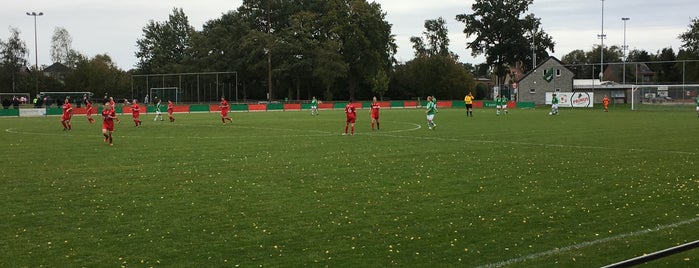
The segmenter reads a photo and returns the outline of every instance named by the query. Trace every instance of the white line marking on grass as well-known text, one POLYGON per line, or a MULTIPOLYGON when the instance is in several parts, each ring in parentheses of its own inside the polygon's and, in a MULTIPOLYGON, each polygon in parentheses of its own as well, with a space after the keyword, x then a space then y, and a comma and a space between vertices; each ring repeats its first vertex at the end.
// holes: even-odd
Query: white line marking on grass
POLYGON ((413 123, 403 122, 394 122, 397 123, 412 125, 414 127, 412 128, 406 129, 402 129, 385 131, 381 131, 381 130, 363 133, 356 133, 359 134, 377 135, 381 135, 385 133, 398 133, 403 132, 414 131, 418 130, 422 128, 421 125, 413 123))
POLYGON ((671 224, 658 226, 654 228, 641 230, 639 231, 622 234, 602 239, 585 242, 564 247, 550 250, 516 258, 506 260, 481 266, 477 268, 483 268, 500 267, 525 261, 553 255, 599 244, 605 243, 624 238, 638 236, 660 231, 671 228, 675 228, 684 225, 690 224, 699 221, 699 216, 691 219, 671 224))
MULTIPOLYGON (((696 152, 675 151, 659 150, 646 149, 632 148, 617 148, 597 146, 577 145, 548 144, 527 142, 505 141, 474 140, 469 140, 469 142, 476 142, 490 144, 508 144, 515 145, 538 146, 548 147, 569 148, 583 149, 606 150, 621 150, 635 152, 649 152, 670 153, 675 154, 696 155, 696 152)), ((381 133, 377 133, 377 135, 389 137, 402 138, 408 138, 428 140, 451 141, 464 141, 461 139, 454 138, 432 137, 418 137, 412 136, 390 135, 381 135, 381 133)))

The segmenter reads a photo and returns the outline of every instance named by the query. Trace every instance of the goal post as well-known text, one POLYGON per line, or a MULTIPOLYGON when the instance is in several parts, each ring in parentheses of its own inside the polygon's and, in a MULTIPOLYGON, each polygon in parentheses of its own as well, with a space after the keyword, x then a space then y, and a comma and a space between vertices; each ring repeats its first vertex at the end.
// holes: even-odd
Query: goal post
POLYGON ((136 74, 132 75, 132 96, 143 100, 147 94, 149 101, 157 97, 162 100, 170 99, 174 102, 183 103, 206 103, 217 102, 221 96, 225 96, 230 100, 236 101, 240 97, 247 98, 245 88, 241 93, 238 89, 238 73, 234 71, 227 71, 223 72, 203 72, 181 73, 151 74, 136 74))

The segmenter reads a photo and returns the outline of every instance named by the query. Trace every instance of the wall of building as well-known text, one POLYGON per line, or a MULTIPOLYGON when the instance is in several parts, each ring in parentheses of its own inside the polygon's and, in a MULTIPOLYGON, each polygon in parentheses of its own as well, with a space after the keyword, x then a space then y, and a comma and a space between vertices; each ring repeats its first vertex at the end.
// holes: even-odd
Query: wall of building
POLYGON ((573 88, 573 82, 574 74, 569 70, 561 65, 559 61, 554 58, 550 58, 545 62, 543 63, 521 80, 518 84, 518 97, 517 101, 528 102, 533 102, 537 104, 545 104, 545 100, 546 92, 555 92, 557 88, 562 92, 572 92, 573 88), (552 67, 554 71, 554 77, 552 81, 548 82, 544 79, 544 70, 547 70, 552 67))

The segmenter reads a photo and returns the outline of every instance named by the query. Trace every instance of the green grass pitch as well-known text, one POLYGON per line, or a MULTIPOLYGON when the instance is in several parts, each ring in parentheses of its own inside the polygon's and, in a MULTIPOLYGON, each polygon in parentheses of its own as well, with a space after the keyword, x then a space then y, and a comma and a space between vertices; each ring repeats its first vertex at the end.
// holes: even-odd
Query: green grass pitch
MULTIPOLYGON (((234 124, 222 125, 218 114, 176 114, 176 123, 154 122, 151 115, 143 115, 143 126, 136 128, 127 114, 116 128, 113 148, 102 142, 100 120, 91 126, 83 116, 74 116, 72 132, 63 132, 58 117, 36 118, 0 118, 0 139, 3 150, 0 195, 0 267, 174 267, 389 267, 590 267, 601 266, 699 239, 699 121, 692 106, 669 111, 631 111, 626 107, 614 107, 608 114, 598 109, 562 109, 559 116, 548 116, 548 109, 513 110, 507 115, 496 116, 494 109, 478 109, 468 118, 462 109, 441 109, 436 118, 437 130, 427 130, 422 109, 384 109, 381 114, 381 131, 370 130, 369 110, 359 110, 355 136, 342 136, 344 117, 341 111, 320 111, 319 117, 303 112, 231 113, 234 124)), ((653 267, 687 267, 699 265, 698 248, 653 262, 653 267)))

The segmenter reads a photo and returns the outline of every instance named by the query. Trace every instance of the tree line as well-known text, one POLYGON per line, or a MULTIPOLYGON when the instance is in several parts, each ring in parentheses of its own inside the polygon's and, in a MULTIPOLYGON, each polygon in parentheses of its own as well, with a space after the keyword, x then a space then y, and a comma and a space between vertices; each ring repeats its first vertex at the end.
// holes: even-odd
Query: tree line
MULTIPOLYGON (((464 24, 463 33, 472 40, 465 44, 473 56, 483 55, 486 62, 476 65, 461 62, 451 50, 444 18, 426 19, 422 36, 413 36, 410 40, 413 45, 414 58, 406 62, 397 62, 394 57, 397 49, 394 36, 380 4, 363 0, 338 0, 316 1, 292 0, 244 0, 241 6, 205 23, 201 30, 194 30, 182 8, 174 8, 166 21, 150 21, 145 24, 142 36, 136 42, 137 67, 127 71, 119 69, 107 53, 89 57, 71 48, 72 40, 67 30, 59 27, 54 31, 51 48, 51 61, 63 64, 72 70, 60 78, 38 75, 40 91, 90 91, 98 95, 107 94, 119 97, 132 97, 131 75, 178 73, 235 71, 238 75, 237 85, 246 91, 249 99, 309 99, 314 96, 324 100, 369 99, 373 96, 385 99, 412 99, 434 94, 441 99, 460 99, 469 91, 475 92, 477 98, 488 97, 488 86, 474 82, 476 77, 489 78, 501 85, 511 66, 519 66, 526 72, 532 69, 532 58, 544 59, 555 49, 555 42, 541 27, 541 19, 527 12, 533 0, 500 1, 496 0, 475 0, 470 13, 457 15, 454 19, 464 24)), ((10 28, 10 36, 7 40, 0 39, 0 92, 33 92, 34 72, 39 71, 27 61, 29 50, 16 28, 10 28)), ((656 62, 657 82, 680 81, 682 74, 676 61, 697 59, 699 54, 699 21, 692 19, 688 31, 678 36, 684 43, 677 53, 670 47, 653 54, 642 50, 632 50, 625 61, 656 62)), ((619 46, 609 46, 602 49, 574 50, 560 60, 571 67, 579 79, 594 76, 594 62, 603 52, 606 62, 621 62, 624 56, 619 46)), ((690 67, 681 78, 699 82, 699 71, 690 67)))

